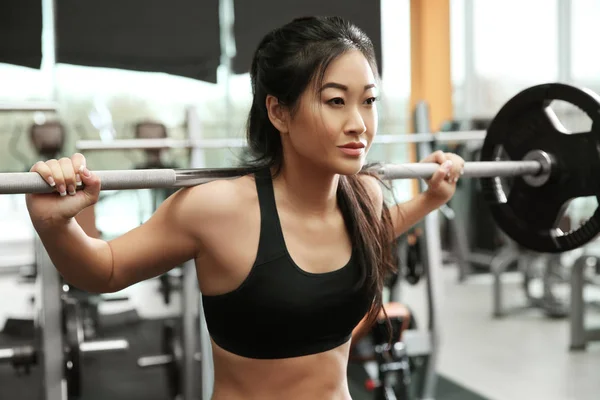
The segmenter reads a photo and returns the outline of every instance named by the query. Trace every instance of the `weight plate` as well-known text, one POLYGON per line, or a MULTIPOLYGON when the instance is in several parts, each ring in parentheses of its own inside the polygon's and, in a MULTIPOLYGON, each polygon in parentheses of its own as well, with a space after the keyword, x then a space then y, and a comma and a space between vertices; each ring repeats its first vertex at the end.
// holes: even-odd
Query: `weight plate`
POLYGON ((492 216, 500 228, 513 240, 524 247, 538 252, 557 253, 575 249, 592 240, 600 231, 600 208, 596 209, 592 217, 576 229, 566 232, 559 231, 558 226, 570 201, 578 197, 596 196, 600 205, 600 97, 586 90, 563 84, 551 83, 532 87, 522 91, 505 104, 490 125, 481 152, 481 161, 500 161, 504 153, 510 160, 521 160, 532 150, 541 150, 551 155, 553 162, 550 179, 539 187, 529 186, 522 177, 514 177, 510 179, 480 178, 484 198, 489 204, 492 216), (584 112, 593 121, 590 132, 567 134, 550 107, 552 100, 559 100, 569 103, 584 112))
POLYGON ((81 310, 76 300, 67 297, 63 299, 63 316, 64 338, 64 374, 67 384, 67 390, 69 398, 80 398, 82 391, 82 375, 81 370, 82 364, 80 348, 80 343, 84 342, 84 334, 81 310))

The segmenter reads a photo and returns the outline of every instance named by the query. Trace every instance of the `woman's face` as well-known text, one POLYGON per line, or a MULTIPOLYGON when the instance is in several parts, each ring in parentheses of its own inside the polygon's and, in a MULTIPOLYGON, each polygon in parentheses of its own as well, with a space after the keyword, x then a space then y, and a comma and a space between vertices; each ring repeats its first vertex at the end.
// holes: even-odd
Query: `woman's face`
POLYGON ((287 125, 288 131, 284 140, 296 154, 310 162, 337 174, 350 175, 358 173, 365 162, 367 153, 377 130, 378 115, 375 102, 376 98, 375 77, 370 65, 367 60, 360 51, 354 50, 341 55, 330 64, 325 72, 321 87, 310 84, 301 96, 296 112, 291 116, 287 125))

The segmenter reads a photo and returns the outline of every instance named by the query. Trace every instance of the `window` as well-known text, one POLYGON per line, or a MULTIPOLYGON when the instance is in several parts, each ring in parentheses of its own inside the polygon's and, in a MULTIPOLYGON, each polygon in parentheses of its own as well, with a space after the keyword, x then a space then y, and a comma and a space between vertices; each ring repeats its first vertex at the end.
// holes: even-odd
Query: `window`
POLYGON ((558 56, 557 37, 558 33, 557 10, 557 3, 544 0, 506 0, 501 2, 473 1, 474 30, 474 55, 476 75, 465 79, 473 79, 473 92, 464 94, 469 102, 474 117, 487 117, 495 115, 506 101, 523 89, 533 85, 555 81, 558 76, 558 56))
POLYGON ((571 24, 572 31, 571 40, 572 51, 571 56, 572 79, 575 84, 580 84, 589 87, 597 92, 600 92, 600 52, 598 52, 595 43, 600 34, 598 23, 600 19, 600 3, 596 0, 580 0, 571 2, 571 11, 572 15, 571 24))

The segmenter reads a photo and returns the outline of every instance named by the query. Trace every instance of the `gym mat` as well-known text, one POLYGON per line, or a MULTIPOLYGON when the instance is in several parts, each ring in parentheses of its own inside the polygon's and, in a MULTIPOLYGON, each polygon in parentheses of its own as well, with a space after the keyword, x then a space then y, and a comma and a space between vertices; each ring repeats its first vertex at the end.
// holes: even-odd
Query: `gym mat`
MULTIPOLYGON (((162 368, 141 370, 136 364, 138 358, 145 355, 159 354, 163 321, 159 320, 143 320, 136 323, 111 328, 103 331, 101 337, 124 337, 129 341, 130 349, 125 353, 102 354, 85 357, 83 363, 84 374, 83 381, 84 394, 80 400, 129 400, 134 399, 157 400, 169 400, 166 375, 162 368)), ((0 400, 41 400, 43 390, 40 383, 41 372, 39 367, 34 367, 29 375, 17 375, 9 364, 0 364, 0 400)), ((441 376, 438 381, 436 400, 487 400, 487 399, 441 376)), ((350 390, 354 400, 369 400, 373 396, 362 386, 367 374, 359 365, 349 365, 348 372, 350 390)), ((0 347, 16 345, 28 342, 26 337, 16 338, 0 333, 0 347)))

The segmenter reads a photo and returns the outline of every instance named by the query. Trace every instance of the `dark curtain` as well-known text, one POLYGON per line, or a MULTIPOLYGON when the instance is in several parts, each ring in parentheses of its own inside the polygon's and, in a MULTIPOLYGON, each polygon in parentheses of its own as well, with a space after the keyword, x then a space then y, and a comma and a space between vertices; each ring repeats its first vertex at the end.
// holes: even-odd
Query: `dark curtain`
POLYGON ((0 62, 34 68, 40 68, 42 56, 42 4, 41 0, 0 0, 0 62))
POLYGON ((216 83, 216 72, 220 59, 220 39, 218 5, 219 0, 60 0, 57 2, 57 31, 58 39, 57 62, 70 64, 155 72, 162 72, 216 83))
POLYGON ((236 44, 236 56, 233 62, 233 72, 237 74, 249 72, 253 54, 262 37, 271 30, 285 24, 295 18, 306 16, 339 16, 349 20, 366 32, 373 42, 376 51, 378 64, 381 72, 381 15, 380 0, 251 0, 237 0, 234 5, 235 13, 234 33, 236 44))

